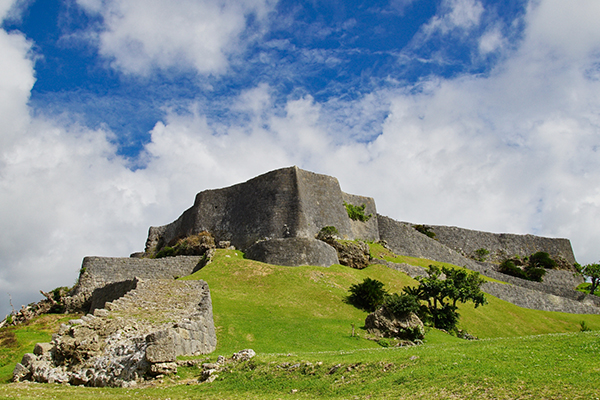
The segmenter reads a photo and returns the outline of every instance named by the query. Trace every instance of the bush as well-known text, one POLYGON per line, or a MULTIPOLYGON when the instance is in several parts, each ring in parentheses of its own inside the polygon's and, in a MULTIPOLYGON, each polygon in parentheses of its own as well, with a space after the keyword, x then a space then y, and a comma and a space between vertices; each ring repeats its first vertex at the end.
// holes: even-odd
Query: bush
POLYGON ((526 279, 533 281, 540 282, 542 282, 543 278, 547 271, 543 268, 534 267, 530 265, 527 265, 524 270, 526 277, 526 279))
POLYGON ((517 267, 513 261, 511 260, 505 260, 504 262, 500 264, 499 268, 499 272, 505 274, 523 279, 528 279, 526 273, 521 268, 517 267))
POLYGON ((175 255, 175 249, 171 247, 167 246, 166 246, 157 253, 156 252, 155 258, 159 258, 170 257, 175 255))
POLYGON ((407 294, 400 294, 394 293, 394 294, 386 296, 383 302, 383 306, 390 312, 396 316, 401 317, 405 316, 410 313, 418 313, 420 309, 420 304, 416 296, 407 294))
POLYGON ((414 225, 413 228, 419 232, 433 239, 435 239, 436 234, 432 231, 430 230, 433 229, 429 226, 423 225, 414 225))
POLYGON ((480 249, 475 250, 475 254, 478 260, 482 262, 485 261, 490 252, 490 251, 484 248, 480 248, 480 249))
POLYGON ((317 239, 322 240, 331 239, 329 238, 334 238, 339 235, 339 232, 337 228, 333 226, 326 226, 321 229, 317 235, 317 239))
POLYGON ((516 266, 512 260, 506 260, 499 266, 499 272, 516 277, 527 280, 539 282, 542 282, 544 276, 546 272, 546 270, 542 268, 532 266, 531 264, 522 269, 516 266))
POLYGON ((349 290, 351 294, 348 297, 348 302, 356 307, 372 313, 382 304, 387 293, 383 288, 384 284, 380 281, 368 278, 365 278, 362 283, 352 285, 349 290))
POLYGON ((540 251, 534 254, 529 257, 529 262, 530 266, 538 268, 552 269, 556 267, 557 263, 552 259, 548 253, 540 251))
POLYGON ((357 206, 344 202, 344 205, 346 209, 348 215, 350 219, 359 221, 363 222, 367 222, 372 216, 372 214, 366 215, 365 214, 365 204, 360 205, 362 206, 357 206))

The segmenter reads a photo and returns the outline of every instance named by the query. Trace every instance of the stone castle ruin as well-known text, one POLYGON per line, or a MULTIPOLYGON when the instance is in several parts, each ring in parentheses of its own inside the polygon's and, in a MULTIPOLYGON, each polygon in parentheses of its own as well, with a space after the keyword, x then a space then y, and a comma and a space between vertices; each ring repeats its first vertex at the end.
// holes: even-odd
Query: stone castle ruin
POLYGON ((247 258, 272 264, 291 266, 312 265, 327 267, 341 262, 348 266, 348 258, 367 257, 362 266, 377 262, 414 276, 426 273, 422 268, 369 258, 368 246, 340 241, 335 239, 381 242, 395 253, 463 266, 505 283, 487 282, 482 289, 490 294, 523 307, 574 313, 600 313, 600 298, 573 290, 583 280, 570 270, 575 260, 569 240, 520 235, 486 233, 454 227, 432 226, 435 239, 417 231, 413 224, 397 221, 378 214, 373 198, 343 193, 336 178, 291 167, 269 172, 237 185, 198 193, 192 206, 173 222, 163 226, 150 228, 144 252, 132 254, 130 258, 85 257, 78 282, 65 302, 69 310, 82 310, 90 314, 61 327, 51 343, 38 345, 15 369, 14 380, 31 380, 43 382, 67 382, 92 386, 128 386, 139 380, 176 371, 176 356, 209 353, 217 347, 209 288, 205 281, 181 281, 176 278, 191 274, 209 263, 215 247, 234 247, 243 251, 247 258), (548 270, 543 282, 533 282, 498 273, 498 262, 507 257, 525 257, 539 251, 546 252, 564 268, 560 270, 548 270), (199 252, 163 258, 152 257, 195 235, 205 235, 199 252), (482 247, 489 253, 485 261, 473 256, 482 247), (351 218, 351 208, 358 209, 363 218, 351 218), (322 232, 328 229, 330 235, 324 238, 322 232))

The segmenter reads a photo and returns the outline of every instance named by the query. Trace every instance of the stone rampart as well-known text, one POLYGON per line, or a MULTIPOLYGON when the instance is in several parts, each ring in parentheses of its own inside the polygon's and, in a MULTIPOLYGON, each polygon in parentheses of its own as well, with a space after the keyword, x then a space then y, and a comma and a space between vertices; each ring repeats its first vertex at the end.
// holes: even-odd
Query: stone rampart
POLYGON ((92 313, 62 325, 50 343, 37 344, 33 354, 26 354, 16 366, 13 373, 13 381, 28 380, 47 383, 68 383, 72 385, 129 387, 146 379, 177 372, 177 357, 210 353, 215 350, 217 342, 213 319, 211 298, 208 284, 203 281, 166 280, 152 279, 148 280, 136 280, 136 287, 120 298, 106 304, 106 309, 97 309, 92 313))
MULTIPOLYGON (((178 256, 155 259, 100 257, 84 257, 78 281, 71 294, 72 298, 79 304, 88 301, 95 290, 117 282, 130 281, 135 278, 150 279, 169 279, 189 275, 201 266, 202 256, 178 256)), ((74 304, 74 308, 78 307, 74 304)))
POLYGON ((574 264, 575 260, 570 241, 566 239, 541 237, 532 235, 520 235, 503 233, 499 234, 446 226, 431 226, 432 230, 436 235, 435 237, 438 241, 459 253, 469 257, 475 257, 475 251, 482 248, 487 250, 491 253, 487 256, 488 261, 502 262, 507 258, 516 256, 525 257, 540 251, 548 252, 555 260, 564 260, 570 265, 574 264))
POLYGON ((159 227, 151 227, 146 245, 146 252, 173 243, 178 239, 204 231, 210 232, 217 241, 228 241, 236 247, 245 250, 260 240, 279 239, 294 237, 313 238, 325 226, 335 226, 343 238, 377 240, 379 235, 375 218, 359 227, 348 216, 343 203, 345 199, 358 200, 366 205, 369 213, 376 214, 374 199, 343 194, 336 178, 302 170, 296 167, 290 167, 269 172, 243 183, 221 189, 203 191, 197 195, 193 206, 187 210, 173 223, 159 227))
POLYGON ((509 284, 504 284, 496 282, 486 282, 482 287, 482 291, 521 307, 546 311, 555 311, 578 314, 600 314, 600 308, 589 303, 575 300, 561 296, 556 295, 509 284))
MULTIPOLYGON (((502 276, 495 276, 494 271, 489 269, 484 272, 483 268, 479 273, 496 279, 506 277, 510 279, 501 279, 508 283, 486 282, 481 286, 484 292, 521 307, 539 310, 583 314, 600 314, 600 297, 592 296, 570 289, 558 286, 528 281, 504 275, 496 272, 502 276)), ((424 268, 403 263, 395 263, 375 259, 374 262, 385 265, 392 269, 403 272, 412 277, 427 276, 427 272, 424 268)))
POLYGON ((397 221, 385 216, 377 215, 380 238, 386 241, 391 250, 398 254, 429 259, 434 261, 445 262, 460 266, 465 266, 470 269, 477 268, 474 261, 464 257, 448 247, 437 241, 430 238, 414 229, 411 224, 397 221))
POLYGON ((246 253, 246 257, 269 264, 289 266, 311 265, 327 267, 339 263, 337 252, 333 247, 322 241, 316 239, 302 238, 297 238, 274 239, 257 242, 248 249, 246 253))

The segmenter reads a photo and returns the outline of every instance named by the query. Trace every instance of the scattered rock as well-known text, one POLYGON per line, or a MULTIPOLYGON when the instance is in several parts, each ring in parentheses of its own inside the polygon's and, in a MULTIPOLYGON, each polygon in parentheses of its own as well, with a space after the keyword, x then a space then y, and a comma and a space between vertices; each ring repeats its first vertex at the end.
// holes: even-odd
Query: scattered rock
POLYGON ((212 352, 216 346, 212 309, 208 285, 202 281, 186 281, 162 280, 140 281, 137 288, 109 305, 110 311, 97 309, 94 315, 90 314, 62 325, 53 337, 52 343, 37 343, 33 354, 26 354, 13 372, 13 381, 31 380, 41 382, 68 383, 72 385, 126 387, 133 385, 138 381, 173 374, 177 371, 176 356, 181 355, 191 355, 212 352))
POLYGON ((235 361, 246 361, 254 357, 257 354, 251 349, 245 349, 233 354, 232 359, 235 361))

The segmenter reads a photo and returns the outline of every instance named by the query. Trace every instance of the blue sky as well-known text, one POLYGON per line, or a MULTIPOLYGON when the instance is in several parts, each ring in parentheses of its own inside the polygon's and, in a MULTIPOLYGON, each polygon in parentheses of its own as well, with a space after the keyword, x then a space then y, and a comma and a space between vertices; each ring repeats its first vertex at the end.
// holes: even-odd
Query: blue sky
POLYGON ((595 21, 600 5, 596 0, 521 0, 499 1, 471 0, 303 1, 247 0, 0 0, 0 223, 4 228, 0 238, 0 313, 9 312, 8 292, 16 305, 39 299, 38 290, 73 284, 84 255, 124 256, 142 250, 148 226, 167 224, 193 203, 194 194, 204 189, 227 186, 277 168, 292 165, 337 177, 344 191, 374 197, 382 214, 410 222, 451 225, 496 232, 528 233, 571 238, 577 259, 583 263, 598 261, 600 202, 598 149, 600 145, 600 28, 595 21))

